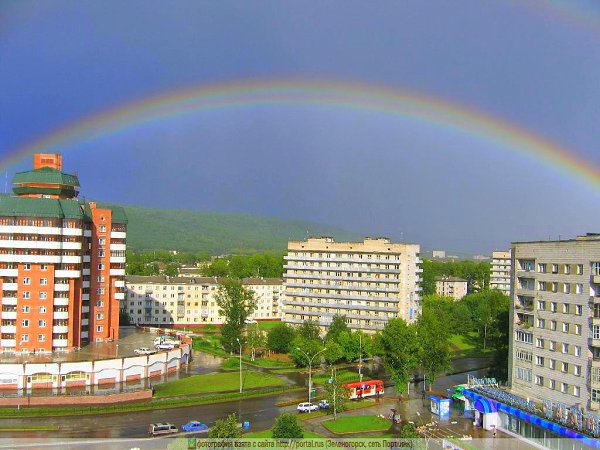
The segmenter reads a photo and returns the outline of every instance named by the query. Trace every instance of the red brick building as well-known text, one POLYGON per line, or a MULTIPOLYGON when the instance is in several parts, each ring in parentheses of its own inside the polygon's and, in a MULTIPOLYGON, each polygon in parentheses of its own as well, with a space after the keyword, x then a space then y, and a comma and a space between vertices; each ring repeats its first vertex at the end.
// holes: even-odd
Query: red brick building
POLYGON ((79 183, 77 176, 62 172, 62 156, 57 154, 36 154, 33 170, 15 174, 13 181, 13 195, 0 195, 0 288, 2 292, 2 306, 0 351, 29 352, 67 351, 90 343, 117 339, 119 331, 119 300, 124 299, 125 252, 127 219, 123 209, 78 199, 79 183))

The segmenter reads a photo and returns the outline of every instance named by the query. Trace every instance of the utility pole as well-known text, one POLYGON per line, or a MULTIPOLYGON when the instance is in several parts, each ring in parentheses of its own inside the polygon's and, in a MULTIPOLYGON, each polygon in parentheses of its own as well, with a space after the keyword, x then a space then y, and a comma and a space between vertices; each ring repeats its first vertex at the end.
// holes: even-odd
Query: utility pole
POLYGON ((236 338, 237 341, 239 345, 239 392, 242 393, 242 345, 239 338, 236 338))
POLYGON ((307 357, 305 358, 307 358, 309 365, 309 372, 308 393, 308 400, 309 404, 311 401, 312 379, 312 362, 315 357, 319 354, 327 350, 325 348, 316 353, 311 357, 309 357, 307 353, 303 351, 298 347, 297 346, 297 350, 307 357))

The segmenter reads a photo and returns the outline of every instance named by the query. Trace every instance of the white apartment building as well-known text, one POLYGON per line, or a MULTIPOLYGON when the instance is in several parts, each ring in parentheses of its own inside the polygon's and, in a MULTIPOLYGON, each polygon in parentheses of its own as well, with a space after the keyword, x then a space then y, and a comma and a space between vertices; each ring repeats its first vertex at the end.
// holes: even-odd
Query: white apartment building
POLYGON ((468 283, 467 280, 461 278, 449 276, 444 276, 435 278, 436 286, 436 294, 440 296, 449 297, 453 298, 455 300, 459 300, 463 298, 467 293, 468 288, 467 287, 468 283))
MULTIPOLYGON (((126 300, 122 303, 122 307, 134 323, 154 326, 191 327, 212 324, 216 325, 224 323, 224 319, 219 313, 219 308, 215 299, 220 279, 211 277, 127 276, 126 280, 126 300)), ((258 307, 250 317, 255 320, 281 320, 280 305, 283 288, 281 279, 265 278, 251 278, 242 280, 243 285, 254 292, 258 307)))
POLYGON ((587 411, 600 409, 600 235, 590 234, 571 240, 512 243, 513 271, 513 295, 511 301, 511 333, 509 367, 511 389, 518 395, 540 401, 544 399, 562 403, 570 407, 575 405, 587 411))
POLYGON ((359 329, 371 332, 382 329, 389 319, 399 317, 409 322, 415 321, 420 312, 421 271, 418 244, 391 243, 388 238, 365 238, 363 242, 335 242, 332 237, 310 238, 306 241, 289 241, 284 274, 285 298, 283 313, 283 320, 290 323, 301 323, 306 320, 318 321, 324 327, 330 324, 335 314, 346 316, 350 328, 359 329))
POLYGON ((507 251, 496 251, 492 252, 491 274, 490 281, 490 289, 495 289, 504 293, 505 295, 510 296, 511 268, 511 250, 507 251))

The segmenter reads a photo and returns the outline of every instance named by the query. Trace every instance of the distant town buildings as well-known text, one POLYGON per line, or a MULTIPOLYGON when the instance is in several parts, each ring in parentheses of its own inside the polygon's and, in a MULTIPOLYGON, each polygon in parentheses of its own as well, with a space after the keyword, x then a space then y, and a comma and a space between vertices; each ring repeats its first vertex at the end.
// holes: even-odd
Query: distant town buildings
POLYGON ((437 259, 442 259, 446 257, 446 251, 444 250, 433 250, 432 253, 432 258, 437 259))
POLYGON ((468 284, 467 280, 461 278, 448 276, 435 277, 436 289, 436 294, 440 296, 450 297, 456 300, 462 299, 467 293, 468 288, 468 284))
POLYGON ((382 329, 389 318, 400 317, 409 322, 415 321, 420 312, 421 271, 418 244, 392 243, 388 238, 365 238, 363 242, 337 242, 332 238, 325 237, 289 242, 284 274, 285 298, 283 310, 284 321, 297 324, 307 320, 317 321, 323 327, 328 326, 336 314, 346 316, 350 328, 372 332, 382 329))
POLYGON ((490 289, 495 289, 504 293, 505 295, 510 296, 511 268, 511 250, 506 251, 494 251, 492 255, 490 283, 490 289))
MULTIPOLYGON (((219 308, 214 297, 221 279, 214 277, 177 277, 155 276, 126 276, 126 283, 127 300, 121 306, 128 315, 134 324, 138 324, 158 326, 181 327, 199 327, 210 324, 219 325, 223 323, 224 319, 219 313, 219 308)), ((257 303, 257 308, 250 318, 257 320, 277 320, 281 318, 280 305, 282 298, 283 284, 281 279, 267 278, 249 278, 242 281, 243 285, 254 292, 257 303)))
POLYGON ((512 279, 514 292, 511 303, 511 329, 509 378, 512 391, 519 395, 539 401, 546 400, 591 411, 600 410, 600 235, 590 234, 570 240, 513 243, 512 252, 515 263, 512 279))
POLYGON ((119 301, 124 298, 124 284, 127 217, 121 208, 103 206, 99 203, 76 199, 80 188, 77 176, 62 172, 62 156, 57 154, 35 154, 33 170, 16 173, 13 180, 13 195, 0 195, 0 277, 2 293, 2 316, 0 350, 4 352, 44 352, 72 350, 88 343, 117 339, 119 335, 119 301))

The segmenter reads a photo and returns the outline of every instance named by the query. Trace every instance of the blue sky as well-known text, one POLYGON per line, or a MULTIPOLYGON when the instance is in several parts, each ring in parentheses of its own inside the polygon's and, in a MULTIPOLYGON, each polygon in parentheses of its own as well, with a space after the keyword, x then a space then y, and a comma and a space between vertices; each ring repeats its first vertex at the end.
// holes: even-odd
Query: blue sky
MULTIPOLYGON (((245 80, 292 79, 356 82, 416 92, 475 108, 554 141, 600 167, 598 124, 600 120, 600 7, 595 2, 425 1, 353 2, 229 1, 107 1, 97 2, 59 1, 5 1, 0 4, 0 152, 7 154, 67 124, 124 103, 184 87, 245 80)), ((488 140, 436 125, 378 112, 323 105, 253 105, 202 112, 151 122, 117 133, 66 143, 55 149, 65 154, 66 169, 78 172, 86 198, 140 205, 254 213, 324 222, 369 235, 386 235, 420 243, 427 248, 436 247, 480 253, 506 247, 514 240, 566 237, 597 230, 599 190, 488 140)), ((8 169, 8 176, 31 165, 29 157, 8 169)))

